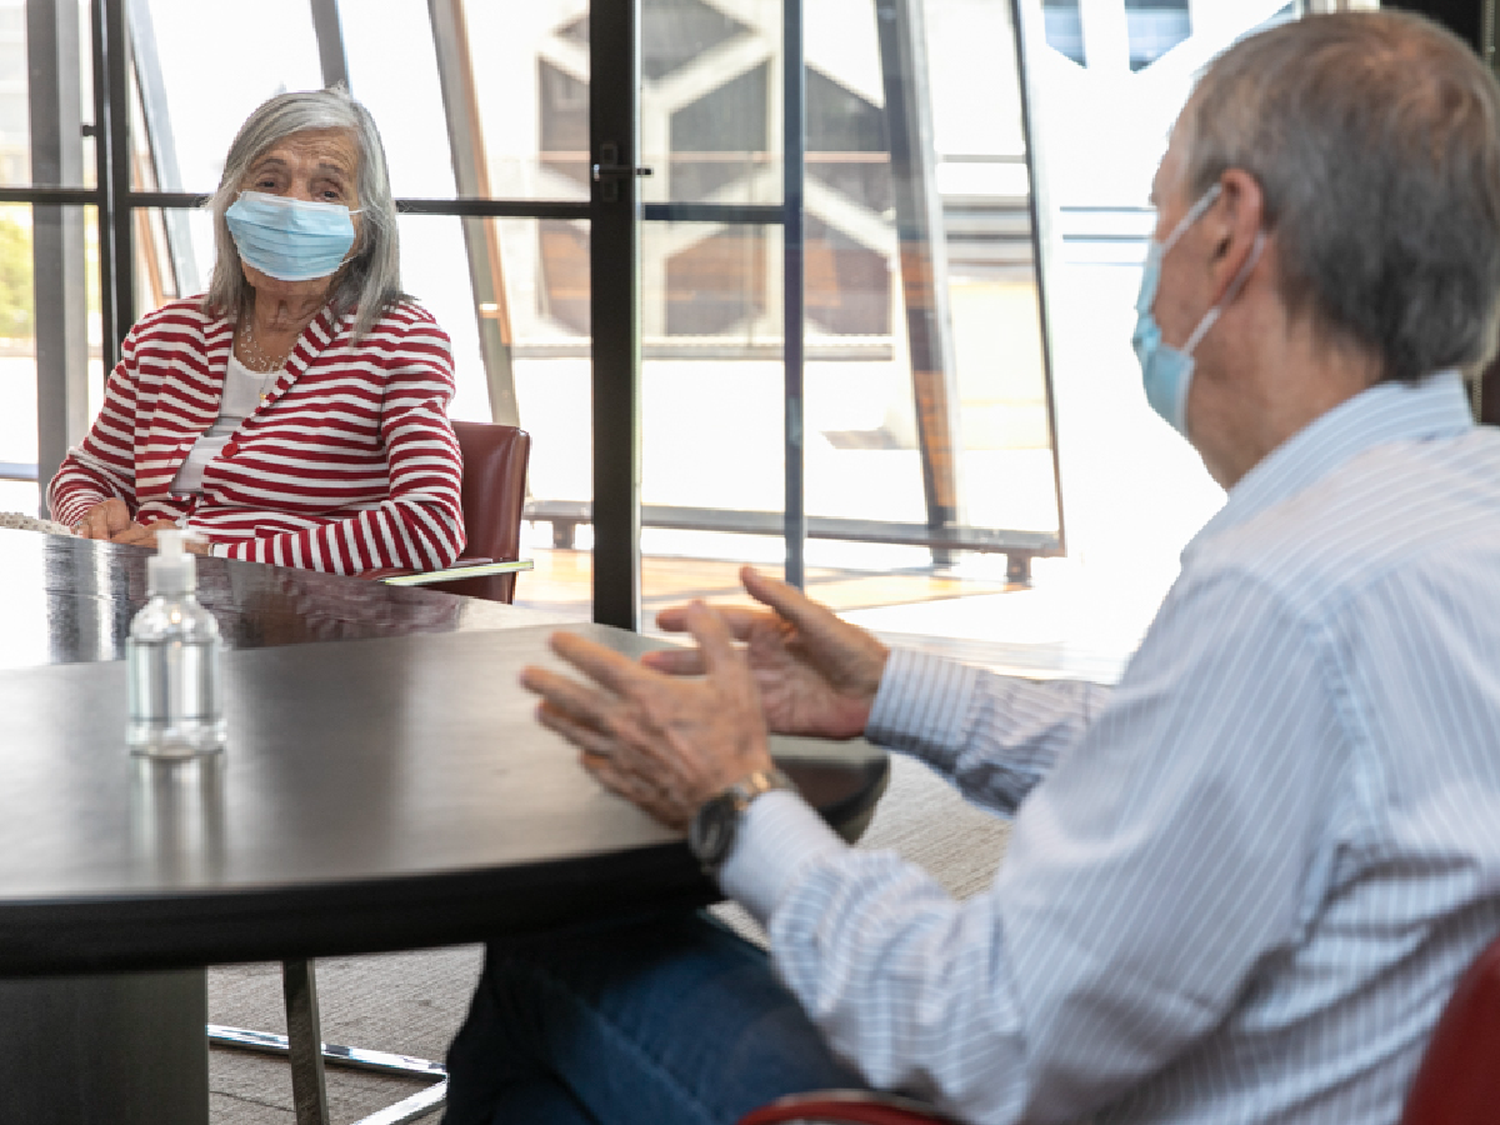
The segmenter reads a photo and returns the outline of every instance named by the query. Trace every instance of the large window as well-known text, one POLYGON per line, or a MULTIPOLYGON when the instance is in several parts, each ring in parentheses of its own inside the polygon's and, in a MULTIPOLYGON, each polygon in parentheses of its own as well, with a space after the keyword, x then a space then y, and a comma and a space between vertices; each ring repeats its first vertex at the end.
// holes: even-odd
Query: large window
MULTIPOLYGON (((1040 579, 1094 559, 1155 597, 1182 541, 1220 499, 1189 450, 1148 414, 1128 346, 1135 288, 1152 220, 1145 196, 1168 127, 1200 66, 1237 36, 1301 8, 1272 0, 801 0, 801 27, 785 25, 783 0, 639 0, 640 307, 638 315, 643 589, 670 601, 692 588, 692 563, 785 560, 790 478, 806 515, 806 567, 827 589, 860 581, 855 606, 869 623, 899 630, 912 586, 860 577, 918 576, 945 598, 966 581, 995 591, 1035 570, 1040 579), (1024 84, 1012 11, 1024 13, 1024 84), (800 105, 803 132, 788 135, 788 107, 800 105)), ((0 0, 0 505, 35 511, 38 485, 97 411, 104 372, 129 321, 163 301, 202 290, 213 267, 213 234, 199 204, 216 186, 229 141, 249 110, 274 92, 344 81, 381 124, 402 216, 403 278, 453 337, 460 386, 454 416, 516 421, 532 432, 531 546, 558 574, 588 572, 594 514, 592 456, 618 423, 591 418, 596 318, 623 287, 591 277, 598 221, 591 97, 620 98, 591 75, 591 16, 632 0, 396 0, 260 0, 254 5, 177 0, 0 0)), ((962 614, 922 631, 964 633, 962 614)))
MULTIPOLYGON (((1061 552, 1063 544, 1032 249, 1029 181, 1013 38, 1005 4, 952 0, 832 0, 802 5, 803 98, 801 264, 801 450, 790 448, 785 434, 787 305, 784 219, 788 34, 780 1, 733 5, 679 0, 643 5, 642 159, 655 173, 645 184, 647 227, 642 240, 645 562, 687 555, 780 563, 784 542, 751 531, 781 530, 787 458, 800 454, 807 529, 806 564, 825 587, 847 582, 851 574, 940 574, 966 559, 969 573, 1002 589, 1007 564, 1024 576, 1033 557, 1061 552), (767 220, 704 221, 688 207, 776 207, 767 220)), ((849 603, 866 607, 902 601, 910 594, 894 581, 882 593, 869 586, 849 603)))

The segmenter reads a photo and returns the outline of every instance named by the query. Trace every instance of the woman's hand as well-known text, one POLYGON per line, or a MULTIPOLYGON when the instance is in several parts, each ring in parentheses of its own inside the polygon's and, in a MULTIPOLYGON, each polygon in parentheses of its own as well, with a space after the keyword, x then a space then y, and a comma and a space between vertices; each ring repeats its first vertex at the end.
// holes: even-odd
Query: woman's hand
POLYGON ((110 498, 91 507, 73 526, 73 531, 76 536, 89 539, 110 540, 134 527, 140 527, 134 521, 125 502, 118 498, 110 498))
MULTIPOLYGON (((178 529, 178 524, 165 520, 146 525, 133 523, 126 529, 110 538, 111 542, 145 547, 154 549, 158 547, 157 532, 166 529, 178 529)), ((182 543, 185 552, 201 555, 209 554, 211 544, 199 534, 184 535, 182 543)))
MULTIPOLYGON (((143 525, 133 520, 124 501, 117 498, 111 498, 91 507, 73 527, 74 534, 82 538, 94 539, 155 549, 157 545, 157 532, 164 529, 172 529, 179 526, 170 520, 156 521, 149 525, 143 525)), ((199 535, 189 535, 183 539, 184 549, 190 553, 208 555, 211 544, 199 535)))
POLYGON ((755 771, 773 767, 755 681, 721 614, 698 601, 681 611, 682 626, 698 641, 705 677, 693 682, 662 675, 602 646, 568 633, 553 634, 553 652, 594 681, 590 685, 542 668, 528 667, 522 672, 521 685, 543 698, 537 714, 541 722, 581 748, 581 763, 605 785, 671 828, 682 829, 706 800, 755 771))
MULTIPOLYGON (((763 576, 751 567, 743 567, 740 577, 748 593, 772 612, 735 607, 717 609, 735 638, 745 643, 749 667, 757 682, 767 725, 777 733, 835 738, 851 738, 864 732, 889 653, 887 647, 865 631, 842 620, 789 585, 763 576)), ((707 666, 701 649, 656 650, 641 657, 647 668, 678 675, 700 675, 707 666)), ((687 629, 690 607, 675 607, 661 612, 656 620, 661 628, 675 632, 687 629)))

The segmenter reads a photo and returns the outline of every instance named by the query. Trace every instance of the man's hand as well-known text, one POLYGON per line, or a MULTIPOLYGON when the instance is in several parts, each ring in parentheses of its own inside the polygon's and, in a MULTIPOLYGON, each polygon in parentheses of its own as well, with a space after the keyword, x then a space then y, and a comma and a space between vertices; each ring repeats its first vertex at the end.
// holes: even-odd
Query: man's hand
POLYGON ((559 632, 552 637, 552 650, 595 682, 589 685, 535 666, 522 670, 521 685, 542 697, 538 719, 582 749, 581 763, 605 785, 671 828, 684 829, 700 805, 734 782, 773 765, 754 677, 720 614, 697 601, 680 611, 679 620, 698 642, 704 679, 689 681, 663 675, 579 636, 559 632))
MULTIPOLYGON (((835 738, 851 738, 864 732, 890 651, 869 633, 842 620, 789 585, 763 576, 748 565, 740 571, 745 590, 773 612, 731 606, 718 610, 735 638, 746 643, 745 653, 759 689, 767 725, 778 733, 835 738)), ((641 658, 646 667, 678 675, 696 675, 705 670, 707 655, 702 649, 658 650, 641 658)), ((658 624, 667 631, 683 631, 692 607, 675 607, 658 614, 658 624)))

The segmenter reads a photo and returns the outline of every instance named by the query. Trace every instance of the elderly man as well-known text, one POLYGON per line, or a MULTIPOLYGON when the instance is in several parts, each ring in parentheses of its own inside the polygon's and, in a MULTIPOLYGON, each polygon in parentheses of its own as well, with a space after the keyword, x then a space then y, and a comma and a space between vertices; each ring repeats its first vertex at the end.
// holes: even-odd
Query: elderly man
POLYGON ((670 825, 681 825, 726 892, 768 924, 770 961, 700 919, 650 918, 493 950, 468 1023, 452 1049, 452 1122, 724 1122, 784 1091, 854 1082, 909 1092, 970 1122, 1394 1123, 1430 1032, 1457 977, 1500 928, 1500 437, 1472 426, 1460 375, 1491 352, 1500 286, 1500 90, 1462 43, 1415 16, 1365 13, 1309 18, 1243 40, 1207 69, 1177 125, 1153 187, 1160 217, 1142 288, 1136 344, 1151 404, 1192 441, 1229 499, 1183 554, 1181 575, 1117 688, 1018 681, 883 646, 786 587, 746 572, 746 587, 770 612, 687 607, 662 616, 699 645, 636 665, 568 636, 555 649, 599 686, 530 669, 544 722, 578 744, 587 770, 670 825), (781 781, 765 749, 770 730, 869 738, 929 762, 975 801, 1016 817, 1010 854, 989 891, 959 903, 898 857, 847 849, 781 781))

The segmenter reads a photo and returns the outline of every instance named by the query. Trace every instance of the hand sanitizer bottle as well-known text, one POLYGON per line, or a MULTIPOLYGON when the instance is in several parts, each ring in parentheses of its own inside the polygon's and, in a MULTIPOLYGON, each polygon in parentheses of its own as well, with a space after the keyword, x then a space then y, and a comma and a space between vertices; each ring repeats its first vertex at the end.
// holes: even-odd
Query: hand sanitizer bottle
POLYGON ((157 758, 185 758, 221 751, 227 734, 220 685, 220 637, 216 620, 196 601, 195 557, 183 550, 181 530, 165 529, 157 532, 158 553, 147 561, 149 602, 134 617, 126 647, 128 690, 127 742, 133 753, 157 758))

